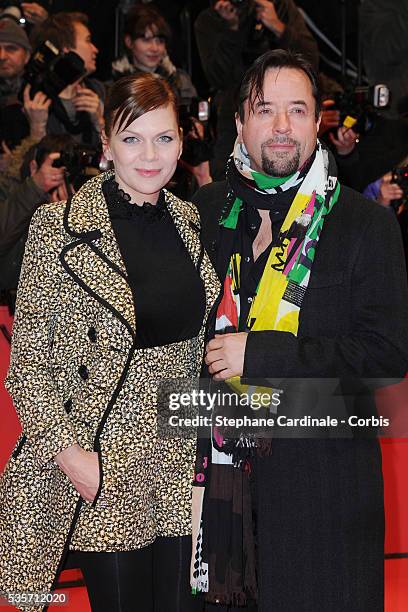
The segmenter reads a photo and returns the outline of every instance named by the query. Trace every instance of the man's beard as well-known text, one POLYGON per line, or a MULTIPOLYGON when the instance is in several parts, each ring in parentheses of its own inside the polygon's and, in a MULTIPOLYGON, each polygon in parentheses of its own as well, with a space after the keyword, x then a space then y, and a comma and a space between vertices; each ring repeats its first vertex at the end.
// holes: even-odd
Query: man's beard
POLYGON ((265 142, 261 146, 261 163, 264 174, 275 177, 286 177, 298 171, 300 164, 300 143, 292 139, 287 138, 283 139, 276 139, 265 142), (295 149, 294 153, 287 151, 275 151, 273 154, 273 159, 267 157, 266 146, 273 144, 285 144, 294 145, 295 149))

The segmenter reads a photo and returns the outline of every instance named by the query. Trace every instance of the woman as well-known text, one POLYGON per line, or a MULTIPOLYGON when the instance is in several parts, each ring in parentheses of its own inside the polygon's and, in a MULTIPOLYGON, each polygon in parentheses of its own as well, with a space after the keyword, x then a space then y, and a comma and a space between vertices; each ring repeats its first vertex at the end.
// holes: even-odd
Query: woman
MULTIPOLYGON (((199 218, 194 205, 181 201, 164 189, 176 166, 181 147, 174 93, 164 80, 147 74, 123 78, 113 86, 107 105, 104 153, 113 162, 114 170, 88 181, 69 201, 43 205, 33 218, 18 293, 11 362, 6 383, 24 428, 0 484, 0 592, 52 591, 70 550, 70 563, 83 569, 93 612, 131 609, 188 612, 200 603, 190 596, 188 570, 191 547, 191 489, 195 440, 161 439, 157 436, 156 399, 158 379, 197 377, 203 353, 204 325, 220 285, 199 240, 199 218)), ((24 609, 42 610, 42 605, 24 609)))
POLYGON ((167 46, 171 37, 171 29, 161 14, 153 7, 139 5, 131 8, 127 14, 124 29, 124 41, 126 49, 126 54, 112 64, 114 79, 140 71, 154 73, 164 77, 175 90, 179 98, 180 104, 186 105, 190 104, 193 98, 197 97, 197 92, 187 72, 174 66, 168 55, 167 46))

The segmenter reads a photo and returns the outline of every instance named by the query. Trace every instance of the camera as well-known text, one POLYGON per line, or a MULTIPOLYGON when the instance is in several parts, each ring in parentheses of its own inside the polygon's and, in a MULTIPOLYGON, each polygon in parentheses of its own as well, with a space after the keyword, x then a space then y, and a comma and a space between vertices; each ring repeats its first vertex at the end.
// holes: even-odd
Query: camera
POLYGON ((408 166, 404 166, 400 167, 392 169, 392 178, 391 182, 396 184, 402 189, 403 193, 403 199, 405 200, 408 195, 408 166))
POLYGON ((244 8, 248 7, 251 2, 251 0, 230 0, 231 4, 236 8, 241 9, 239 8, 244 8))
POLYGON ((31 85, 31 98, 40 90, 52 99, 56 98, 60 92, 64 90, 67 86, 81 79, 86 73, 85 65, 82 59, 79 55, 72 51, 65 53, 60 51, 48 40, 39 46, 30 59, 25 70, 25 81, 31 85))
POLYGON ((77 144, 68 151, 61 151, 60 157, 53 162, 53 167, 65 167, 66 171, 66 181, 69 183, 77 190, 88 180, 92 177, 100 173, 100 164, 102 153, 100 149, 77 144))
POLYGON ((179 110, 180 126, 182 127, 184 136, 183 141, 183 150, 182 159, 189 165, 194 167, 205 161, 209 161, 212 156, 211 147, 208 138, 201 138, 194 121, 198 121, 205 123, 209 121, 210 115, 210 109, 209 102, 205 100, 194 99, 191 104, 180 106, 179 110))
POLYGON ((340 125, 349 128, 360 134, 368 132, 374 124, 377 110, 386 108, 389 104, 390 94, 388 87, 383 84, 378 84, 371 87, 359 86, 348 86, 344 92, 337 93, 334 98, 335 104, 333 108, 339 110, 340 114, 340 125))

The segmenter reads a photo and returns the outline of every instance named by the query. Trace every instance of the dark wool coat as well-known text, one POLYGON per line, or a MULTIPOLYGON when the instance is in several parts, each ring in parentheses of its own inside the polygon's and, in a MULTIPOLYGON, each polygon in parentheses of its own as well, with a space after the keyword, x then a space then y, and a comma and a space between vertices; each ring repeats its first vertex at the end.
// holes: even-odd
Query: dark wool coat
MULTIPOLYGON (((260 600, 258 612, 379 612, 383 609, 383 549, 384 527, 383 496, 380 449, 376 439, 273 439, 271 456, 258 458, 255 467, 255 505, 257 514, 260 600)), ((310 281, 301 310, 298 336, 278 331, 249 332, 245 353, 244 376, 252 378, 269 377, 278 379, 305 378, 401 377, 408 371, 408 295, 400 231, 392 213, 349 189, 342 186, 339 199, 325 222, 317 248, 310 281)), ((222 279, 226 273, 227 260, 218 257, 218 218, 226 201, 227 183, 219 182, 202 188, 193 199, 199 209, 203 228, 202 237, 222 279)), ((370 410, 365 398, 353 397, 349 408, 351 415, 370 410)), ((223 230, 223 252, 228 250, 225 245, 233 231, 223 230)))
MULTIPOLYGON (((159 439, 156 426, 156 394, 158 379, 197 376, 202 362, 205 319, 198 337, 156 348, 137 349, 135 342, 136 323, 133 299, 102 191, 102 182, 112 174, 107 173, 87 182, 70 202, 46 204, 36 212, 30 230, 18 293, 10 369, 6 382, 22 424, 23 432, 0 480, 0 592, 47 591, 52 589, 69 547, 79 550, 108 551, 136 549, 149 544, 158 536, 181 536, 191 532, 191 486, 195 453, 195 440, 159 439), (86 450, 99 452, 101 482, 96 500, 91 504, 83 501, 69 480, 53 460, 56 454, 77 441, 86 450)), ((199 239, 199 217, 194 206, 165 191, 166 204, 182 240, 204 284, 206 296, 206 319, 219 290, 220 284, 199 239)), ((43 608, 35 607, 25 609, 34 612, 43 608)))

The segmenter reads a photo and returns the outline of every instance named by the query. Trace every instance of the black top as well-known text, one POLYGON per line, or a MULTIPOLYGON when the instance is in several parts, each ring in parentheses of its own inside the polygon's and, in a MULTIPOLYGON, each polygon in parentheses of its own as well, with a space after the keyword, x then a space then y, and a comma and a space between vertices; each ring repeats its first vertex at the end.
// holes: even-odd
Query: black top
POLYGON ((161 192, 156 206, 145 202, 142 207, 130 202, 130 196, 119 189, 115 181, 111 179, 103 183, 103 190, 108 206, 109 215, 125 266, 135 305, 136 321, 136 340, 138 348, 160 346, 192 338, 198 334, 203 321, 205 306, 205 293, 202 281, 174 224, 166 205, 164 193, 161 192))

